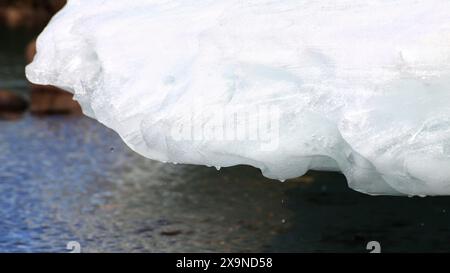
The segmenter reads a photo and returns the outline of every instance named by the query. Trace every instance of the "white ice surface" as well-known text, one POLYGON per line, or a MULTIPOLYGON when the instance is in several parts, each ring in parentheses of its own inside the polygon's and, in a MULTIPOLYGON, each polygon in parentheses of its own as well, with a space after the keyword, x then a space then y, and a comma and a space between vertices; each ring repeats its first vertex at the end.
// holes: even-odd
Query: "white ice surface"
POLYGON ((223 167, 245 163, 260 168, 265 176, 282 180, 300 176, 310 169, 344 172, 352 189, 371 194, 418 195, 449 195, 450 188, 450 0, 379 0, 375 1, 279 0, 70 0, 68 5, 55 17, 38 39, 37 54, 33 63, 27 67, 27 77, 34 83, 55 85, 72 92, 83 108, 84 113, 118 132, 127 144, 138 153, 155 160, 223 167), (269 121, 272 126, 265 127, 265 140, 261 134, 247 138, 177 137, 177 128, 217 127, 222 118, 252 128, 269 121), (230 109, 248 110, 253 119, 247 123, 234 117, 235 111, 230 109))

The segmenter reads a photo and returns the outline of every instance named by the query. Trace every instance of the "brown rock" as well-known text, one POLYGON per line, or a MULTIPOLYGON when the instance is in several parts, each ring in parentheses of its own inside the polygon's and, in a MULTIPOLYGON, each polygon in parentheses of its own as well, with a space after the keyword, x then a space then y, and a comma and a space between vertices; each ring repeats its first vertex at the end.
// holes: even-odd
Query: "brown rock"
POLYGON ((57 12, 65 6, 67 2, 67 0, 51 0, 49 6, 50 4, 50 11, 51 13, 55 13, 57 12))
POLYGON ((27 109, 28 107, 28 101, 21 96, 9 91, 0 90, 0 120, 9 120, 13 119, 20 118, 27 109))
POLYGON ((65 5, 66 1, 64 0, 27 0, 5 1, 0 1, 0 23, 10 28, 26 27, 29 28, 42 28, 50 19, 53 15, 65 5))
POLYGON ((25 56, 27 63, 31 63, 33 60, 33 59, 36 54, 36 41, 34 38, 27 46, 25 52, 25 56))
POLYGON ((69 114, 74 115, 78 115, 82 113, 80 105, 75 101, 73 100, 73 96, 72 94, 57 88, 50 86, 45 86, 33 85, 31 92, 31 105, 30 110, 32 114, 39 115, 50 115, 61 114, 65 115, 69 114))
POLYGON ((12 28, 16 28, 22 25, 23 25, 26 20, 26 15, 24 11, 18 8, 14 7, 8 7, 3 9, 1 14, 2 16, 2 20, 7 27, 12 28))

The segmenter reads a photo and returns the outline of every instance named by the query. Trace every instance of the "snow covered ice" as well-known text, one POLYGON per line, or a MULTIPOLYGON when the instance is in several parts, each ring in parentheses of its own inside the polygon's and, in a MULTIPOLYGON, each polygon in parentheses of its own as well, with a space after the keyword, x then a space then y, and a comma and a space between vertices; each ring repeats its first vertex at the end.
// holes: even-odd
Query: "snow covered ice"
POLYGON ((370 194, 413 195, 449 195, 450 188, 450 0, 313 1, 287 0, 108 0, 71 0, 63 10, 55 16, 38 40, 35 60, 27 68, 27 76, 33 83, 54 85, 72 92, 86 114, 115 130, 132 149, 149 158, 161 161, 223 167, 246 164, 260 168, 265 176, 281 180, 297 177, 310 170, 339 171, 346 175, 350 188, 370 194))

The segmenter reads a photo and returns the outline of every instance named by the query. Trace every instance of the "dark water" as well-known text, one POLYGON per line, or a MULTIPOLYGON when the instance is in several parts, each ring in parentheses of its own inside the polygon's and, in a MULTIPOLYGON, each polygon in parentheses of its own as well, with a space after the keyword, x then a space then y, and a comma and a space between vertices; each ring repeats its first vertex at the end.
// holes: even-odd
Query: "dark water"
MULTIPOLYGON (((242 166, 218 171, 212 168, 193 166, 163 164, 142 158, 129 150, 114 132, 87 118, 56 117, 38 118, 27 116, 20 121, 0 122, 0 252, 67 252, 66 245, 68 241, 79 241, 84 252, 260 252, 366 252, 366 243, 375 240, 381 243, 382 251, 391 252, 450 251, 450 197, 428 198, 371 197, 351 191, 341 175, 328 173, 312 173, 306 178, 281 183, 263 178, 257 169, 242 166)), ((3 39, 0 48, 0 88, 9 88, 27 94, 26 83, 23 76, 23 49, 29 34, 5 34, 0 31, 3 39)))

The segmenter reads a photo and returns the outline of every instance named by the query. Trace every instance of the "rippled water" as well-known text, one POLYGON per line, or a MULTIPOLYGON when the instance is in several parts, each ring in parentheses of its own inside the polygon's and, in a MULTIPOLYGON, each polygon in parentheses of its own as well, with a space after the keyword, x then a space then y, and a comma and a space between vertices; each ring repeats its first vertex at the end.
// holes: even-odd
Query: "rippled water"
POLYGON ((199 252, 210 251, 217 252, 240 251, 248 252, 353 251, 364 252, 366 243, 372 240, 379 240, 386 251, 448 251, 450 198, 424 198, 370 197, 348 190, 344 178, 337 174, 313 173, 307 178, 282 183, 263 178, 257 170, 247 167, 238 167, 220 170, 205 167, 164 164, 142 158, 128 149, 114 132, 87 118, 34 118, 30 116, 15 122, 0 122, 0 251, 12 251, 65 252, 66 242, 74 240, 80 242, 85 252, 179 252, 188 251, 199 252))
POLYGON ((283 207, 282 200, 286 198, 284 190, 295 186, 263 180, 255 170, 244 168, 231 169, 220 173, 216 170, 202 167, 163 164, 144 159, 126 148, 115 134, 87 118, 56 118, 36 119, 29 117, 19 122, 1 123, 0 139, 0 250, 5 251, 64 251, 66 242, 70 240, 80 241, 85 251, 253 251, 269 248, 271 239, 289 226, 281 221, 292 213, 283 207))
MULTIPOLYGON (((266 179, 255 169, 244 166, 220 170, 205 167, 164 164, 142 158, 129 150, 115 133, 96 122, 84 117, 56 117, 38 118, 27 116, 21 120, 12 122, 0 121, 0 252, 66 252, 67 241, 79 241, 84 252, 260 252, 315 252, 326 251, 345 252, 349 251, 366 252, 366 243, 375 239, 381 243, 383 251, 450 251, 450 197, 433 198, 372 197, 353 192, 347 188, 344 176, 330 173, 311 173, 308 177, 283 183, 266 179)), ((23 74, 23 49, 29 34, 3 34, 7 39, 0 46, 0 88, 12 89, 26 94, 26 83, 23 74)))

